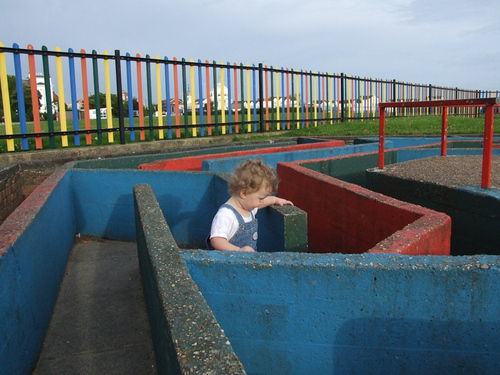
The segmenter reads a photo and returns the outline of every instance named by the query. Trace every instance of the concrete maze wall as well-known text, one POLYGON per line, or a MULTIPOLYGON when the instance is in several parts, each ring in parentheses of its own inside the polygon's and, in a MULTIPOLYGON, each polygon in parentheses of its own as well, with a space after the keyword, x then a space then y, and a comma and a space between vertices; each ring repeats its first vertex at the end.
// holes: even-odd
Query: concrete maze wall
POLYGON ((367 173, 368 186, 372 189, 395 198, 430 208, 437 211, 444 212, 452 218, 452 232, 451 255, 466 255, 481 254, 500 255, 500 191, 486 190, 476 187, 463 187, 459 188, 394 177, 370 169, 367 173))
MULTIPOLYGON (((495 373, 500 365, 499 311, 500 305, 496 296, 500 286, 499 257, 491 255, 445 257, 390 254, 311 254, 292 252, 265 252, 250 254, 183 249, 179 247, 200 247, 208 231, 212 215, 227 196, 224 190, 224 176, 205 172, 165 172, 118 169, 100 170, 87 163, 84 170, 73 164, 51 176, 1 226, 0 276, 3 287, 0 294, 1 326, 0 368, 8 373, 27 373, 37 358, 75 234, 138 242, 141 264, 154 264, 158 272, 154 275, 161 295, 199 294, 189 308, 211 326, 198 337, 211 337, 213 342, 226 345, 222 355, 235 370, 251 374, 358 373, 410 372, 419 373, 495 373), (135 224, 133 186, 147 184, 156 198, 145 203, 160 206, 151 215, 163 214, 169 226, 160 226, 153 236, 136 235, 136 230, 149 234, 151 221, 135 224), (180 284, 170 283, 172 274, 180 277, 180 284), (173 265, 167 273, 164 260, 173 265), (241 370, 232 350, 246 370, 241 370)), ((157 298, 147 299, 157 307, 150 310, 151 324, 165 334, 156 339, 165 340, 173 333, 159 323, 167 310, 181 312, 183 306, 157 298)), ((166 359, 164 365, 182 369, 183 357, 170 357, 164 352, 155 355, 166 359)), ((340 147, 334 152, 374 151, 369 144, 340 147)), ((141 265, 144 279, 153 276, 141 265)), ((124 165, 128 162, 122 157, 117 163, 124 165)), ((186 330, 182 323, 177 329, 186 330)))
POLYGON ((155 351, 158 374, 184 374, 192 372, 207 374, 245 374, 243 368, 224 333, 192 278, 185 263, 180 256, 179 249, 150 186, 146 184, 134 186, 134 196, 136 220, 138 255, 155 351))
POLYGON ((38 357, 52 313, 76 231, 75 214, 73 203, 71 182, 68 173, 64 170, 57 170, 4 221, 0 228, 0 374, 28 374, 38 357))
MULTIPOLYGON (((345 146, 345 141, 326 141, 306 142, 304 140, 302 144, 253 149, 255 150, 241 150, 230 152, 226 152, 217 154, 209 155, 208 159, 215 159, 228 158, 242 156, 246 158, 253 158, 262 156, 264 154, 278 154, 282 155, 283 152, 295 152, 303 150, 311 150, 345 146)), ((175 170, 196 170, 201 171, 203 168, 203 161, 207 159, 207 155, 199 155, 195 156, 187 156, 179 158, 174 158, 163 160, 157 160, 153 162, 139 165, 139 169, 175 170)))
MULTIPOLYGON (((499 363, 498 340, 498 319, 494 316, 498 306, 491 297, 498 286, 498 258, 486 256, 459 258, 424 256, 407 257, 389 254, 333 255, 277 253, 241 254, 179 250, 200 290, 229 338, 234 350, 249 373, 363 373, 368 368, 374 373, 391 372, 439 373, 446 372, 492 372, 499 363), (477 296, 476 276, 488 285, 486 295, 477 296)), ((379 218, 378 222, 397 222, 403 210, 409 215, 408 224, 422 220, 399 245, 415 237, 432 245, 423 247, 431 254, 449 250, 449 217, 374 194, 370 198, 392 207, 393 212, 379 218)), ((293 168, 286 164, 278 164, 281 181, 287 186, 300 180, 295 174, 291 180, 282 174, 284 167, 293 168)), ((353 192, 358 188, 337 181, 338 189, 353 192)), ((362 174, 344 170, 347 178, 358 181, 362 174)), ((362 155, 370 168, 373 156, 362 155)), ((364 213, 364 201, 354 207, 364 213)), ((311 187, 309 180, 306 189, 301 185, 302 193, 311 187)), ((310 195, 322 195, 313 190, 310 195)), ((286 193, 281 186, 279 194, 286 193)), ((324 199, 317 204, 325 206, 324 199)))
MULTIPOLYGON (((126 241, 136 241, 133 190, 134 185, 146 183, 153 188, 175 239, 184 248, 205 248, 205 240, 210 228, 211 220, 219 206, 227 199, 227 184, 225 179, 213 173, 195 172, 169 172, 122 170, 96 170, 75 168, 75 163, 69 163, 66 168, 59 170, 37 188, 0 227, 0 280, 2 287, 0 298, 1 321, 0 337, 4 338, 0 347, 0 367, 8 373, 28 373, 36 361, 47 328, 70 251, 76 234, 126 241)), ((307 251, 306 220, 305 213, 294 207, 279 209, 262 210, 259 219, 275 231, 261 232, 263 250, 282 251, 287 247, 292 251, 307 251), (275 234, 281 230, 281 237, 275 234)))
MULTIPOLYGON (((390 253, 412 255, 449 255, 451 230, 451 220, 447 215, 393 199, 346 182, 291 163, 280 163, 278 167, 278 173, 283 182, 279 191, 280 195, 292 201, 300 208, 308 212, 308 238, 310 253, 332 253, 357 254, 366 252, 373 253, 390 253)), ((344 160, 350 167, 357 162, 348 161, 364 157, 361 156, 334 159, 344 160)), ((315 164, 326 164, 330 159, 319 161, 315 164)))
MULTIPOLYGON (((160 218, 151 218, 155 201, 150 194, 136 214, 144 230, 154 233, 158 246, 138 237, 139 253, 150 253, 144 259, 154 264, 155 272, 145 272, 153 287, 146 291, 148 301, 169 298, 151 319, 153 324, 164 322, 162 333, 174 331, 173 341, 178 346, 158 352, 196 359, 211 351, 205 348, 191 358, 193 338, 197 343, 206 335, 193 328, 180 341, 175 323, 200 315, 194 311, 196 305, 185 301, 199 296, 191 287, 180 290, 179 286, 195 282, 204 298, 199 304, 203 310, 206 302, 248 374, 365 373, 368 368, 371 373, 391 372, 396 373, 494 373, 499 363, 500 325, 497 315, 499 304, 495 296, 500 283, 499 258, 490 256, 467 257, 405 256, 390 254, 306 254, 285 252, 267 253, 239 253, 179 249, 167 229, 157 229, 165 222, 160 218), (180 256, 187 266, 190 277, 186 276, 183 263, 173 268, 169 260, 180 256), (186 314, 185 309, 193 309, 193 314, 186 314), (176 282, 181 276, 189 281, 176 282), (174 325, 170 329, 164 327, 169 322, 174 325), (143 218, 141 212, 146 212, 149 218, 143 218)), ((203 317, 194 327, 206 327, 203 317)), ((222 358, 219 364, 223 367, 226 360, 222 358)), ((156 215, 161 217, 161 211, 156 209, 156 215)))

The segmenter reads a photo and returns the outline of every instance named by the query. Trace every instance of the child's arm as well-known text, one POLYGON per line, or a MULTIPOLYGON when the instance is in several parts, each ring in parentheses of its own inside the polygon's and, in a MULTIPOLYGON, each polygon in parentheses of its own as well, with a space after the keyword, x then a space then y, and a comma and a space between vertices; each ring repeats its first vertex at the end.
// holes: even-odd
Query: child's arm
POLYGON ((283 206, 286 205, 294 205, 291 201, 275 196, 270 195, 265 198, 262 202, 261 206, 258 208, 268 207, 266 206, 275 205, 283 206))
POLYGON ((229 242, 226 238, 220 237, 213 237, 209 240, 212 246, 215 250, 236 251, 241 251, 256 252, 249 246, 245 246, 241 248, 230 243, 229 242))

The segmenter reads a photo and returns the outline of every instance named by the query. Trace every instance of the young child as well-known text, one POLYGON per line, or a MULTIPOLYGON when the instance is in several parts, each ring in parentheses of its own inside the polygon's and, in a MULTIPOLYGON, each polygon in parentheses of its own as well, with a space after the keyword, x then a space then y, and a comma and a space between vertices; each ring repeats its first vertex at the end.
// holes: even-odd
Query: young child
POLYGON ((274 170, 259 158, 255 160, 251 159, 239 164, 234 170, 228 183, 231 196, 227 202, 220 207, 212 222, 208 243, 210 249, 236 251, 257 251, 258 224, 255 216, 258 210, 273 204, 280 205, 294 205, 290 201, 270 195, 276 190, 277 180, 274 170))

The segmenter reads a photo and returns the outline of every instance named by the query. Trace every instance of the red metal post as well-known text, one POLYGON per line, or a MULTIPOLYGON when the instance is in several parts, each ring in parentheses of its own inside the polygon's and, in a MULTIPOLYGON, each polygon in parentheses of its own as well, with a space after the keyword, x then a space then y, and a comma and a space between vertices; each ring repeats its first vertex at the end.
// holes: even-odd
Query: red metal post
POLYGON ((500 105, 500 98, 493 97, 491 98, 464 99, 409 102, 388 102, 379 104, 380 115, 379 130, 379 169, 384 169, 385 120, 385 108, 389 108, 426 107, 435 108, 439 107, 443 108, 442 127, 442 132, 441 155, 444 156, 447 154, 447 134, 448 108, 453 106, 466 107, 475 107, 484 106, 486 111, 483 156, 482 182, 481 187, 486 188, 490 188, 493 141, 494 115, 494 109, 500 105))
POLYGON ((442 124, 441 145, 441 156, 446 156, 447 154, 447 141, 448 121, 448 107, 442 107, 442 124))
POLYGON ((491 176, 491 166, 492 152, 493 138, 494 116, 494 105, 487 105, 485 108, 486 111, 485 116, 485 130, 484 137, 483 158, 482 179, 482 183, 481 187, 486 188, 490 188, 491 176))
POLYGON ((383 107, 379 105, 379 113, 380 111, 379 123, 379 169, 384 169, 384 164, 385 142, 385 107, 383 107))

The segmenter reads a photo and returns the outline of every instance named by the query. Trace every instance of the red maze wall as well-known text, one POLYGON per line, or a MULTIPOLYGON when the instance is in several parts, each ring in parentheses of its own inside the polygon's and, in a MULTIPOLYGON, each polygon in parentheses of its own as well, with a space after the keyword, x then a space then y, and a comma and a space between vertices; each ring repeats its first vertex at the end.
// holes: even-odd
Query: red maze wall
POLYGON ((451 220, 447 215, 394 199, 352 184, 330 177, 300 166, 293 163, 278 163, 277 170, 280 181, 278 192, 279 196, 293 201, 296 206, 307 212, 309 253, 341 253, 348 254, 371 253, 390 253, 406 255, 450 255, 451 220))
POLYGON ((209 154, 170 159, 160 160, 153 162, 139 165, 138 169, 171 170, 201 171, 203 160, 208 159, 213 159, 242 156, 247 155, 258 155, 272 153, 296 151, 345 146, 345 141, 329 141, 327 142, 319 142, 297 145, 273 147, 269 148, 263 148, 251 150, 238 151, 215 154, 209 154))

